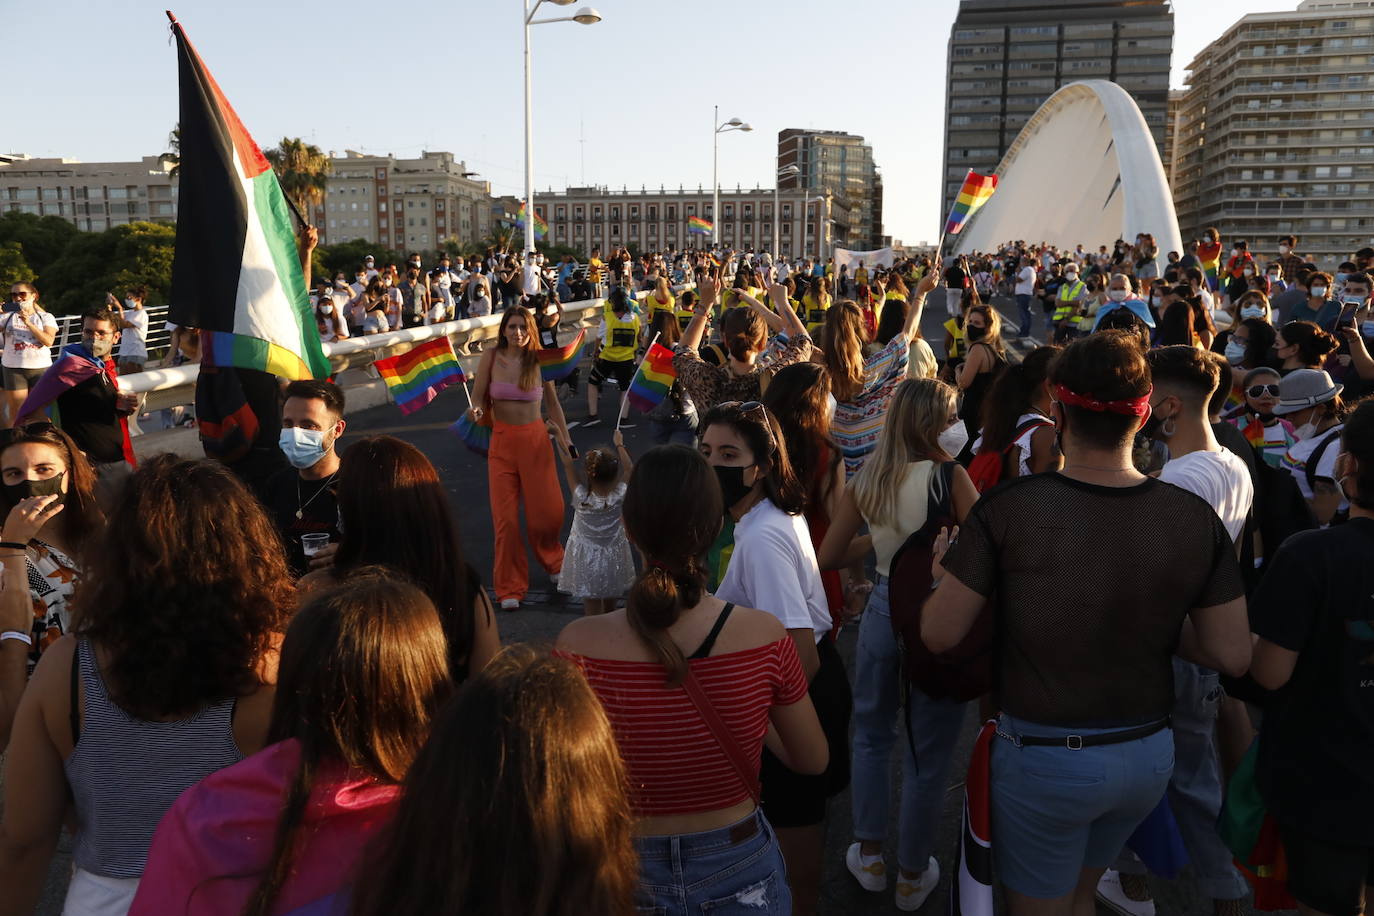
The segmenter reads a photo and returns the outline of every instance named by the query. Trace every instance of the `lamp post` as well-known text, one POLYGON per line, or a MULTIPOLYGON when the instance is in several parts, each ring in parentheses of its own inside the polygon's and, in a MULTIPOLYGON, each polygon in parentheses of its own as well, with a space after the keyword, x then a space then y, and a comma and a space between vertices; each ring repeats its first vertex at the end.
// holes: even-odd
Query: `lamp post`
POLYGON ((530 268, 531 257, 535 249, 535 239, 533 230, 535 214, 533 192, 531 70, 530 26, 549 23, 571 21, 590 26, 600 21, 602 17, 595 9, 587 6, 581 7, 571 16, 558 17, 536 20, 532 17, 543 3, 547 2, 560 6, 570 5, 576 0, 535 0, 532 6, 529 0, 521 0, 524 49, 524 109, 525 151, 525 190, 524 249, 527 272, 530 268))
POLYGON ((719 245, 720 202, 719 197, 718 164, 718 141, 720 133, 737 130, 747 132, 752 130, 751 125, 742 121, 738 118, 732 118, 722 123, 718 122, 719 112, 718 106, 715 106, 713 116, 713 201, 712 224, 712 246, 719 245))
POLYGON ((775 202, 773 226, 774 226, 773 255, 775 260, 780 258, 780 205, 779 184, 781 180, 795 178, 801 174, 800 169, 795 165, 790 164, 778 170, 775 185, 775 202))

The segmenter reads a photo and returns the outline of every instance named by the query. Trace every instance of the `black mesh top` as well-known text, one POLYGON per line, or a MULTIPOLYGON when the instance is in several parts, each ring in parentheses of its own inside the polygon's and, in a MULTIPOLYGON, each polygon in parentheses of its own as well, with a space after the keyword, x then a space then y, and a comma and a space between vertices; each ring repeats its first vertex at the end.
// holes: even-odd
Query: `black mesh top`
POLYGON ((1024 720, 1055 726, 1107 727, 1143 724, 1168 716, 1174 701, 1171 660, 1184 618, 1191 610, 1225 603, 1245 593, 1232 542, 1212 507, 1194 494, 1155 479, 1127 488, 1097 486, 1050 473, 1015 479, 977 500, 944 564, 949 572, 995 603, 994 695, 1001 709, 1024 720))

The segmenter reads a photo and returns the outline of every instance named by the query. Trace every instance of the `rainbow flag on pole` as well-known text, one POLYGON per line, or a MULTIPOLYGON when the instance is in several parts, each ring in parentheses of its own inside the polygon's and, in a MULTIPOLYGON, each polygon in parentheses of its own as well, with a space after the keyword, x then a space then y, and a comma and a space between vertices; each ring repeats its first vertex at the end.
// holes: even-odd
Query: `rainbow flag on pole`
MULTIPOLYGON (((534 225, 534 231, 536 239, 542 239, 548 234, 548 226, 546 221, 536 212, 533 219, 534 225)), ((526 205, 522 203, 517 215, 517 220, 522 228, 525 224, 527 209, 526 205)))
POLYGON ((973 215, 993 194, 997 188, 998 180, 996 175, 981 175, 970 169, 949 215, 944 231, 946 235, 958 234, 973 215))
POLYGON ((576 369, 582 358, 584 350, 585 328, 578 333, 575 339, 565 346, 560 348, 541 349, 536 353, 540 368, 542 381, 556 383, 567 377, 576 369))
POLYGON ((634 376, 627 392, 628 401, 642 412, 649 412, 665 398, 676 379, 676 372, 672 364, 673 350, 661 344, 655 342, 646 354, 634 376))
POLYGON ((428 405, 444 388, 465 382, 465 377, 447 337, 439 337, 421 344, 404 353, 378 360, 374 364, 385 383, 397 407, 406 415, 428 405))
POLYGON ((689 233, 702 234, 710 233, 713 229, 713 222, 697 216, 689 216, 687 222, 687 230, 689 233))

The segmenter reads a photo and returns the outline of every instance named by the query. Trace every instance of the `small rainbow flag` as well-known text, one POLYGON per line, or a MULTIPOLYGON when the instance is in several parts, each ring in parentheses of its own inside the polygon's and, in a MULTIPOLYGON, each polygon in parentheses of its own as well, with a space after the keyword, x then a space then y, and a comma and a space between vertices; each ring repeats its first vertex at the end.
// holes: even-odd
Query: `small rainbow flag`
POLYGON ((971 217, 993 194, 997 188, 998 180, 996 175, 981 175, 970 169, 952 208, 944 230, 947 235, 959 233, 971 217))
POLYGON ((690 233, 703 234, 710 233, 713 228, 713 222, 697 216, 689 216, 687 222, 687 231, 690 233))
MULTIPOLYGON (((533 217, 534 227, 534 231, 536 239, 544 238, 548 232, 548 226, 546 221, 536 212, 533 217)), ((522 203, 517 215, 517 220, 522 228, 525 223, 527 210, 526 205, 522 203)))
POLYGON ((578 333, 575 339, 565 346, 560 348, 541 349, 536 353, 540 368, 542 381, 556 383, 567 377, 576 369, 582 358, 584 349, 585 328, 578 333))
POLYGON ((476 453, 485 457, 489 453, 493 430, 491 426, 485 423, 473 421, 465 411, 455 423, 451 424, 449 429, 457 435, 467 448, 476 453))
POLYGON ((431 402, 441 390, 451 385, 464 383, 465 377, 447 337, 439 337, 419 345, 404 353, 374 362, 397 407, 405 414, 410 414, 431 402))
POLYGON ((672 364, 674 350, 655 342, 642 360, 627 392, 628 401, 642 412, 649 412, 665 398, 676 379, 676 372, 672 364))

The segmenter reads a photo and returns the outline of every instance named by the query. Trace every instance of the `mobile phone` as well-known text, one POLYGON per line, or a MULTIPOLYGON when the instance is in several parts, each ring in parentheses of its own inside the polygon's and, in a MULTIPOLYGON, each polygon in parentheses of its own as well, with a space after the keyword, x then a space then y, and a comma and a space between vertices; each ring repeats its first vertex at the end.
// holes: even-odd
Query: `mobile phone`
POLYGON ((580 456, 577 448, 575 444, 569 443, 568 448, 569 453, 572 458, 576 459, 580 456))
POLYGON ((3 312, 8 313, 14 313, 20 311, 22 307, 20 303, 14 300, 10 300, 3 303, 3 312))
POLYGON ((1358 304, 1353 302, 1343 303, 1341 311, 1336 323, 1337 328, 1353 327, 1354 323, 1354 317, 1357 310, 1358 304))

